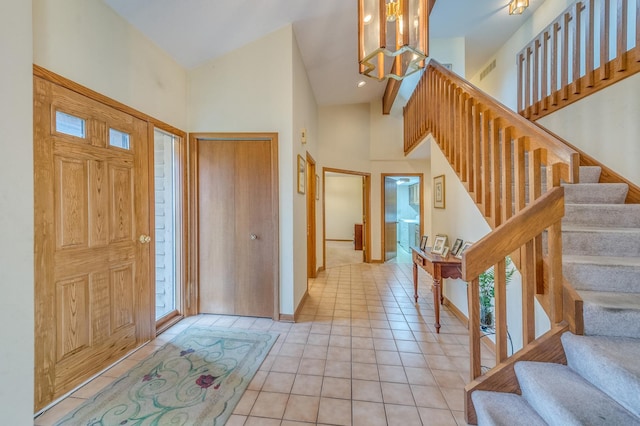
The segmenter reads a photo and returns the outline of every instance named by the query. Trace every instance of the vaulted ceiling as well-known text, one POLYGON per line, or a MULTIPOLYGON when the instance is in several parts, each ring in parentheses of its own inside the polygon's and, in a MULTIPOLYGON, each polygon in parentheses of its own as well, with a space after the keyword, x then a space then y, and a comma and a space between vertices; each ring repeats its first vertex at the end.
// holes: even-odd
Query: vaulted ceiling
MULTIPOLYGON (((358 73, 357 58, 357 0, 104 0, 109 6, 187 69, 192 69, 209 60, 224 55, 291 22, 318 105, 346 104, 366 102, 383 97, 385 84, 365 77, 367 84, 361 89, 356 84, 364 78, 358 73)), ((430 19, 430 37, 441 38, 465 37, 466 73, 468 77, 475 75, 484 63, 523 23, 544 0, 532 0, 530 8, 521 16, 509 16, 507 12, 507 0, 437 0, 430 19)))

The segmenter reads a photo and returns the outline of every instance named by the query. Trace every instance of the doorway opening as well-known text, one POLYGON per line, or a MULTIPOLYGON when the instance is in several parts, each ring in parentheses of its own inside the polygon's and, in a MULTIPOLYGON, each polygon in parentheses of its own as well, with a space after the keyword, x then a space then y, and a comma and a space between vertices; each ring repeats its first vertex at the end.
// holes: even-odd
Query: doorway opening
POLYGON ((346 264, 370 262, 370 228, 369 224, 370 210, 370 174, 360 172, 327 168, 323 168, 323 265, 324 269, 346 264))
POLYGON ((383 216, 382 245, 383 261, 393 261, 399 263, 411 263, 411 247, 419 246, 424 227, 423 174, 408 174, 382 174, 382 212, 383 216))

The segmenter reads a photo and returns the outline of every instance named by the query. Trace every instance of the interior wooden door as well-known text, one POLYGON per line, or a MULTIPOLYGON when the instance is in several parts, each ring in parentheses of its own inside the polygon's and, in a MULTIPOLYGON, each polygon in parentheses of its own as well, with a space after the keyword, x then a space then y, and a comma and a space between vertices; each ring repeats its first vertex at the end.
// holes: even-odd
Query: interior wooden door
POLYGON ((315 278, 317 274, 316 241, 316 204, 318 185, 316 173, 316 164, 312 157, 307 152, 307 191, 306 195, 307 217, 307 278, 315 278))
POLYGON ((108 366, 151 337, 153 332, 153 312, 149 262, 150 250, 147 123, 40 78, 34 79, 35 247, 35 340, 35 407, 36 411, 108 366))
POLYGON ((384 260, 387 261, 397 257, 397 228, 398 224, 397 215, 397 185, 395 179, 386 176, 384 179, 384 260))
POLYGON ((277 171, 272 140, 214 140, 198 139, 197 145, 198 207, 198 232, 199 308, 202 313, 228 314, 265 317, 275 317, 278 254, 277 245, 277 191, 274 181, 277 171))

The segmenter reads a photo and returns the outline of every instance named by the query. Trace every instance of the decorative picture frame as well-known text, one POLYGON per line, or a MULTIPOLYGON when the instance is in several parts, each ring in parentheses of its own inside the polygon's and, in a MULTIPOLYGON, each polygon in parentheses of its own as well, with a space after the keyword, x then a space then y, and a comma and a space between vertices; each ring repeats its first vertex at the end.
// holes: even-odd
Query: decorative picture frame
POLYGON ((298 193, 303 194, 305 193, 306 171, 306 162, 302 156, 298 154, 297 159, 297 189, 298 193))
POLYGON ((434 208, 445 209, 445 175, 442 175, 434 177, 433 192, 434 208))
POLYGON ((427 242, 428 238, 428 236, 424 235, 421 237, 420 246, 420 250, 423 251, 426 249, 427 242))
POLYGON ((443 249, 441 256, 446 258, 448 255, 450 251, 450 250, 449 246, 445 246, 443 249))
POLYGON ((463 254, 473 243, 469 242, 465 242, 455 256, 456 258, 461 259, 463 254))
POLYGON ((464 240, 457 238, 450 251, 450 253, 455 257, 462 246, 464 240))
POLYGON ((315 180, 315 190, 316 200, 319 200, 319 177, 316 173, 315 180))
POLYGON ((437 235, 435 238, 433 246, 431 252, 433 253, 442 255, 442 254, 447 242, 447 236, 445 235, 437 235))

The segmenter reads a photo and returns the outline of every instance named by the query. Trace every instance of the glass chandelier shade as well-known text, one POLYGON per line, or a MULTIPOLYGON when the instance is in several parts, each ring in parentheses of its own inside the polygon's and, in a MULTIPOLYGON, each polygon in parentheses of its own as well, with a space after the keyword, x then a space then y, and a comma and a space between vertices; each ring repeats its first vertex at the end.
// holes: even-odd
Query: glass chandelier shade
POLYGON ((529 5, 529 0, 511 0, 509 4, 509 14, 511 15, 522 14, 524 11, 529 5))
POLYGON ((424 68, 426 59, 428 55, 428 19, 427 0, 358 0, 358 31, 359 65, 360 73, 380 81, 390 77, 399 80, 424 68))

